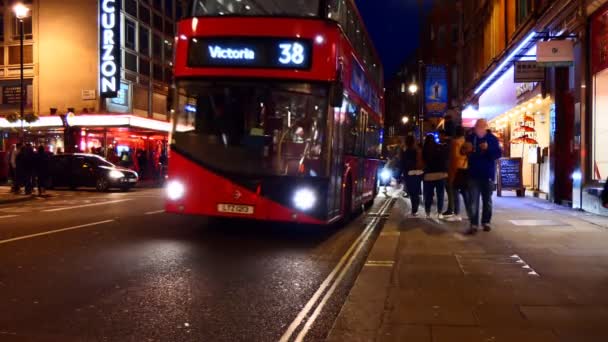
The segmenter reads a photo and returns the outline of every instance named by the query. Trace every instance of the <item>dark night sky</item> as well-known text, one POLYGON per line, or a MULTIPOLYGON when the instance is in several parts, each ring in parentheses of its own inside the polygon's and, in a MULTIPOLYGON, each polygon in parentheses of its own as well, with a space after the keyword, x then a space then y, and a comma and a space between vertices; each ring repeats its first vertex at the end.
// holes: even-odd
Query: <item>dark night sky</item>
MULTIPOLYGON (((387 81, 394 75, 400 65, 417 47, 419 38, 419 17, 418 0, 356 0, 357 5, 364 19, 367 28, 382 59, 384 66, 387 81)), ((426 8, 431 1, 425 0, 426 8)))

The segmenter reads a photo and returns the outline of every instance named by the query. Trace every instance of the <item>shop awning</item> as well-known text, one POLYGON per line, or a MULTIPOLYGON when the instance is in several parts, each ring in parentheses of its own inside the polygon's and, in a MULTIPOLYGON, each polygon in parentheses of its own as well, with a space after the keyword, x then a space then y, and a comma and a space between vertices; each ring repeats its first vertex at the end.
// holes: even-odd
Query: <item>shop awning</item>
MULTIPOLYGON (((69 116, 66 120, 68 125, 72 127, 130 127, 146 129, 155 131, 168 133, 171 129, 171 125, 169 122, 152 119, 131 115, 95 114, 91 115, 85 115, 69 116)), ((41 116, 37 121, 30 123, 26 122, 22 123, 24 128, 44 128, 63 127, 62 119, 58 116, 41 116)), ((4 118, 0 118, 0 129, 5 128, 22 128, 21 119, 14 122, 10 122, 4 118)))
POLYGON ((514 62, 522 60, 522 53, 526 52, 535 46, 536 42, 543 37, 543 34, 532 31, 513 49, 507 57, 503 59, 501 63, 492 71, 475 90, 473 94, 478 95, 486 90, 511 67, 513 66, 514 62))

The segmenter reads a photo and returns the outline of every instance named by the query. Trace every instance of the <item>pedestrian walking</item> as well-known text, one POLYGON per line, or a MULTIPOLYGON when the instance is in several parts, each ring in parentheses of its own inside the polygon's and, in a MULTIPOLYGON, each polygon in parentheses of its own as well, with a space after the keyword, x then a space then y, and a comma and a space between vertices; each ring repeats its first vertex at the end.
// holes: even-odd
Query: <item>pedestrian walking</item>
POLYGON ((423 149, 424 171, 423 184, 424 200, 426 217, 430 219, 432 206, 435 194, 437 195, 437 219, 443 219, 443 210, 445 195, 445 187, 448 174, 448 160, 447 145, 440 143, 436 143, 434 135, 427 135, 423 149))
POLYGON ((40 145, 37 150, 35 157, 34 170, 36 178, 36 182, 38 190, 38 196, 44 196, 45 192, 48 185, 49 169, 50 157, 43 145, 40 145))
POLYGON ((502 154, 501 148, 498 139, 488 130, 488 124, 486 120, 481 119, 476 122, 475 127, 471 135, 466 138, 466 142, 463 148, 464 152, 468 154, 468 174, 470 227, 466 233, 470 235, 477 233, 480 222, 480 198, 481 196, 482 207, 481 224, 484 230, 488 232, 491 230, 492 209, 492 197, 494 190, 494 182, 496 174, 496 160, 500 158, 502 154))
POLYGON ((455 133, 450 143, 449 150, 450 148, 448 175, 447 187, 448 201, 448 208, 443 217, 449 221, 456 222, 462 221, 462 217, 460 216, 461 206, 460 196, 462 196, 466 209, 468 204, 467 187, 468 177, 467 172, 468 164, 467 155, 463 151, 463 147, 465 143, 465 132, 462 126, 455 127, 455 133))
POLYGON ((32 144, 29 143, 24 146, 22 153, 22 166, 21 166, 23 177, 23 183, 25 190, 25 195, 31 195, 33 191, 33 184, 34 170, 35 156, 32 144))
POLYGON ((17 183, 16 164, 16 158, 18 153, 18 149, 17 145, 12 145, 12 146, 9 152, 8 158, 9 172, 9 176, 11 180, 11 192, 19 192, 17 191, 17 187, 18 181, 17 183))
POLYGON ((21 188, 25 185, 25 167, 24 162, 25 146, 21 143, 17 143, 17 151, 14 158, 15 159, 14 163, 15 167, 16 181, 15 193, 18 194, 21 192, 21 188))
POLYGON ((402 172, 405 181, 404 184, 411 202, 411 210, 410 217, 417 217, 420 204, 420 198, 422 190, 421 185, 424 172, 422 167, 424 166, 421 149, 417 145, 416 140, 414 136, 408 136, 406 139, 406 146, 405 151, 402 152, 402 172))

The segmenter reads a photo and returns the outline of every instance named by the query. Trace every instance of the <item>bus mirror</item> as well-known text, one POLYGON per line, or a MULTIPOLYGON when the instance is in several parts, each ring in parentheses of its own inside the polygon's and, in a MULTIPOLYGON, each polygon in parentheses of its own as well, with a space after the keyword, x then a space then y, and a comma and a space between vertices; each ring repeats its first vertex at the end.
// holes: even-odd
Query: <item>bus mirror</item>
POLYGON ((341 82, 337 82, 333 84, 330 96, 330 105, 335 108, 338 107, 342 107, 343 103, 344 95, 344 87, 342 83, 341 82))

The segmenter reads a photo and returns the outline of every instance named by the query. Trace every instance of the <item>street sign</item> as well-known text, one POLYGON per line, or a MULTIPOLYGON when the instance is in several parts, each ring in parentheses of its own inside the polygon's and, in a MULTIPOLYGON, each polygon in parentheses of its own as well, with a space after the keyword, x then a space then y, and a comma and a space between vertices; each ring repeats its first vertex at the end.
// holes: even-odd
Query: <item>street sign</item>
POLYGON ((574 62, 574 45, 572 40, 552 40, 550 41, 542 41, 537 43, 537 62, 546 66, 571 66, 574 62))
POLYGON ((522 83, 539 82, 544 81, 545 75, 545 70, 543 66, 538 64, 536 61, 519 61, 515 63, 514 72, 514 83, 522 83))

